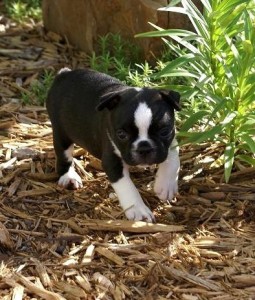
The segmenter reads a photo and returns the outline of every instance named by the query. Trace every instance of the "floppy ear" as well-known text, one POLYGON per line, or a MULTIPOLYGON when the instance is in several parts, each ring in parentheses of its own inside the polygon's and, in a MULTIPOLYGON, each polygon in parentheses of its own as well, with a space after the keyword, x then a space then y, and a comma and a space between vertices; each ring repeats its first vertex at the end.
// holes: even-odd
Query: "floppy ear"
POLYGON ((106 94, 105 94, 100 97, 100 103, 96 106, 96 110, 99 111, 104 110, 102 109, 107 108, 109 110, 113 109, 119 102, 121 97, 120 94, 120 92, 110 92, 106 94))
POLYGON ((181 110, 180 99, 180 94, 178 92, 165 90, 161 90, 160 93, 165 101, 170 104, 170 105, 174 107, 175 110, 179 111, 181 110))

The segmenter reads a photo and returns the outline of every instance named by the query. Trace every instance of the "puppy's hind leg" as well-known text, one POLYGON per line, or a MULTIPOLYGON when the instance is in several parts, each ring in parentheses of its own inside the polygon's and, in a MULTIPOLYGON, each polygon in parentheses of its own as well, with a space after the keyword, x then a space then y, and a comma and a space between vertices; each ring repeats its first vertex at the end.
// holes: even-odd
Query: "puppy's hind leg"
POLYGON ((55 149, 56 157, 56 167, 57 171, 60 176, 58 183, 59 186, 66 188, 73 189, 77 189, 82 187, 82 182, 81 178, 76 172, 73 165, 73 154, 72 156, 74 144, 68 139, 64 139, 63 136, 55 133, 53 133, 54 149, 55 149))

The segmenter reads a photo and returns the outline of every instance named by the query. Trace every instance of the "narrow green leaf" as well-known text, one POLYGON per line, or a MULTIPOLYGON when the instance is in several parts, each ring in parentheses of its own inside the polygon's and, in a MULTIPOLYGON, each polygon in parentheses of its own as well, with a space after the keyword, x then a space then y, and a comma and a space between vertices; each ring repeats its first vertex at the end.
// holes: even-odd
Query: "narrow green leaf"
POLYGON ((237 24, 237 22, 243 12, 246 7, 246 4, 241 0, 236 0, 240 3, 236 4, 235 4, 231 1, 227 1, 222 1, 222 4, 226 4, 225 7, 221 7, 221 5, 218 5, 217 8, 214 13, 219 24, 221 24, 222 28, 229 28, 227 27, 228 23, 232 28, 232 25, 237 24), (234 21, 235 23, 232 22, 234 21))
POLYGON ((210 141, 214 140, 216 135, 220 133, 222 131, 222 127, 219 125, 217 125, 212 128, 212 129, 202 132, 188 132, 182 131, 177 134, 181 137, 187 137, 181 143, 181 144, 192 143, 200 143, 206 141, 210 141))
POLYGON ((252 40, 253 33, 254 31, 252 21, 247 11, 244 12, 245 16, 244 21, 244 25, 245 39, 248 40, 252 40))
POLYGON ((184 85, 180 85, 162 84, 164 85, 157 86, 157 88, 173 90, 177 91, 181 94, 181 98, 184 99, 188 99, 192 97, 193 99, 199 92, 199 90, 191 86, 184 85))
POLYGON ((227 144, 224 152, 224 169, 225 181, 228 182, 231 175, 233 165, 234 161, 235 147, 235 143, 233 142, 229 142, 231 143, 227 144))
POLYGON ((244 155, 237 155, 236 158, 237 159, 247 163, 253 166, 255 166, 255 158, 250 157, 252 156, 244 155))
POLYGON ((200 120, 207 115, 208 115, 208 111, 203 110, 199 111, 190 116, 184 123, 179 130, 183 132, 184 131, 188 131, 196 122, 200 120))
POLYGON ((169 69, 170 70, 178 67, 193 60, 194 59, 199 57, 199 55, 196 55, 192 53, 187 53, 189 54, 186 54, 173 60, 168 64, 167 65, 165 68, 165 69, 169 69))
POLYGON ((187 12, 183 7, 171 6, 166 6, 168 7, 162 7, 157 9, 160 11, 165 11, 179 13, 186 14, 187 12))
POLYGON ((242 4, 244 4, 244 0, 227 0, 223 1, 218 1, 218 3, 219 3, 217 8, 219 8, 216 10, 220 11, 220 10, 224 11, 228 11, 229 9, 233 7, 234 8, 239 5, 242 4))
POLYGON ((234 111, 229 113, 228 113, 224 119, 220 124, 224 126, 228 125, 235 119, 238 114, 236 111, 234 111))
MULTIPOLYGON (((230 69, 228 65, 227 65, 225 61, 220 55, 216 54, 215 57, 222 65, 222 68, 223 66, 225 73, 226 78, 227 76, 227 83, 232 86, 231 90, 233 90, 233 86, 237 86, 236 79, 232 71, 234 69, 230 69)), ((235 66, 236 68, 236 65, 235 66)))
POLYGON ((181 66, 188 63, 189 62, 195 59, 195 58, 199 56, 192 53, 184 55, 175 59, 166 65, 161 71, 156 74, 155 75, 156 78, 163 76, 165 76, 169 73, 174 72, 172 71, 177 71, 176 69, 181 66))
POLYGON ((172 0, 168 5, 168 7, 177 5, 178 4, 182 1, 180 0, 172 0))
POLYGON ((226 34, 225 33, 225 38, 227 42, 227 43, 230 47, 235 58, 238 59, 239 59, 239 53, 235 45, 234 44, 232 39, 226 34))
POLYGON ((187 36, 194 35, 194 32, 188 31, 189 30, 175 29, 167 29, 165 30, 155 25, 150 23, 152 26, 158 29, 157 31, 153 31, 142 33, 136 34, 135 37, 155 37, 178 36, 187 36))
POLYGON ((210 1, 206 0, 201 0, 202 3, 207 12, 207 13, 212 11, 212 7, 211 6, 210 1))
POLYGON ((199 75, 193 72, 191 72, 187 70, 181 69, 177 69, 179 70, 173 70, 172 72, 162 73, 164 72, 157 73, 161 75, 156 77, 189 77, 198 78, 199 76, 199 75))
MULTIPOLYGON (((192 43, 186 42, 188 41, 184 39, 186 38, 180 38, 180 37, 176 35, 177 36, 172 35, 174 36, 171 36, 171 38, 189 50, 193 53, 200 53, 199 49, 191 44, 192 43)), ((193 40, 198 42, 199 44, 200 38, 198 35, 196 39, 194 38, 193 40)))
POLYGON ((203 38, 208 39, 210 38, 210 35, 208 25, 204 17, 200 12, 198 8, 196 7, 192 1, 188 0, 182 0, 182 4, 188 16, 198 35, 202 36, 203 38))
POLYGON ((249 84, 254 84, 255 80, 255 73, 251 73, 253 74, 249 74, 246 78, 246 83, 249 84))
MULTIPOLYGON (((195 38, 194 32, 189 31, 180 29, 172 29, 164 30, 160 27, 154 24, 149 22, 150 25, 158 30, 158 31, 155 31, 154 30, 155 35, 152 36, 155 37, 160 37, 160 35, 157 35, 157 34, 159 30, 161 33, 162 31, 165 32, 165 36, 171 37, 174 40, 180 44, 185 47, 189 50, 194 53, 198 53, 200 52, 198 48, 189 43, 184 39, 180 38, 180 36, 185 37, 189 37, 193 36, 194 37, 194 41, 199 41, 201 37, 198 36, 198 34, 195 38)), ((143 36, 135 35, 138 37, 142 37, 143 36)), ((144 36, 146 37, 150 37, 150 35, 148 36, 144 36)))
POLYGON ((241 140, 247 144, 250 149, 252 153, 255 153, 255 143, 254 139, 253 139, 248 135, 244 133, 244 135, 243 133, 240 137, 241 140))

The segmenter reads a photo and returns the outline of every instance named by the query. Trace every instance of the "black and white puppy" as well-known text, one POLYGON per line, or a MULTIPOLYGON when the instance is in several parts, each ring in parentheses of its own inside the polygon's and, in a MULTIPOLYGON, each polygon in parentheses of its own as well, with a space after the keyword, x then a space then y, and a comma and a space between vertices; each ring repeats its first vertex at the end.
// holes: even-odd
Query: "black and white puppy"
POLYGON ((76 189, 82 187, 82 181, 79 175, 74 171, 72 154, 74 142, 84 148, 94 156, 102 161, 102 165, 109 179, 127 218, 131 220, 145 220, 152 223, 155 219, 151 211, 144 203, 138 191, 131 180, 129 174, 129 166, 146 166, 154 164, 159 164, 154 186, 154 190, 159 199, 165 200, 172 199, 178 190, 178 175, 180 163, 177 143, 175 139, 174 110, 180 110, 179 100, 180 96, 177 92, 147 88, 129 87, 111 76, 88 69, 71 70, 64 68, 57 75, 47 97, 47 108, 53 128, 53 139, 57 162, 57 171, 60 176, 58 184, 64 187, 72 187, 76 189))

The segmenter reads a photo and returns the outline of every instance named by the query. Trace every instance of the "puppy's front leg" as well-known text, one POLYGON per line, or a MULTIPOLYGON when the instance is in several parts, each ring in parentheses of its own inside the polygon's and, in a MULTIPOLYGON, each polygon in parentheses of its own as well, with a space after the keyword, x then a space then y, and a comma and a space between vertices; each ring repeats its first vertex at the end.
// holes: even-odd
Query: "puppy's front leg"
POLYGON ((114 164, 109 165, 109 156, 106 163, 103 159, 102 163, 105 171, 108 176, 114 190, 119 200, 120 204, 122 208, 125 212, 127 219, 132 220, 143 220, 149 222, 154 222, 155 218, 153 214, 150 210, 144 203, 139 193, 131 179, 129 173, 128 166, 117 156, 113 152, 114 158, 114 164))
POLYGON ((80 177, 76 172, 73 165, 73 144, 70 142, 66 144, 62 141, 61 136, 62 135, 56 135, 55 133, 54 138, 54 145, 56 156, 57 164, 56 162, 57 171, 60 176, 58 183, 58 185, 62 187, 67 188, 77 189, 82 187, 82 181, 80 177))
POLYGON ((178 191, 178 178, 180 166, 179 153, 179 148, 176 140, 175 138, 170 146, 167 158, 163 163, 159 164, 159 167, 156 176, 154 187, 154 191, 158 198, 162 200, 172 200, 174 196, 178 191))

